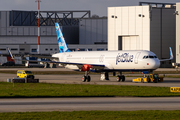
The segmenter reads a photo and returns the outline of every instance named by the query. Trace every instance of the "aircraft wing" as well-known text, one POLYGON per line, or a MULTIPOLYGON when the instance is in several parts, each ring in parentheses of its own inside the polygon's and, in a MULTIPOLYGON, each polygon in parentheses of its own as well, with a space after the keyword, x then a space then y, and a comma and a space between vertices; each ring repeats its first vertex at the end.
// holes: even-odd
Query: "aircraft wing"
POLYGON ((97 69, 104 69, 105 67, 105 65, 103 64, 95 64, 83 63, 79 63, 65 62, 58 62, 52 61, 49 63, 58 63, 65 66, 66 65, 75 65, 79 68, 82 68, 84 64, 85 65, 89 65, 92 67, 90 68, 97 69))
POLYGON ((158 61, 165 61, 172 60, 173 59, 173 55, 171 47, 169 47, 170 53, 170 58, 168 59, 163 59, 158 61))
POLYGON ((104 69, 105 67, 105 65, 103 64, 96 64, 82 63, 78 63, 68 62, 64 62, 52 61, 46 60, 48 61, 44 60, 43 61, 35 60, 24 60, 26 59, 20 61, 22 61, 36 62, 42 62, 47 63, 60 64, 63 66, 70 65, 76 65, 80 70, 83 66, 84 65, 90 65, 92 69, 104 69))
POLYGON ((27 55, 23 57, 33 57, 42 58, 54 60, 59 60, 59 58, 55 57, 47 56, 35 55, 27 55))

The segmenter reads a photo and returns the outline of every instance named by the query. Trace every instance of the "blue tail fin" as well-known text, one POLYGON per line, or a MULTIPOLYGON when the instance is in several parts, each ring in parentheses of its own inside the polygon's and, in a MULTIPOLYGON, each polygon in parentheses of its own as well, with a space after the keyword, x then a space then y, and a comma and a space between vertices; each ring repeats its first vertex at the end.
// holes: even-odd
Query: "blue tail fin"
POLYGON ((72 52, 69 50, 64 38, 59 25, 58 23, 55 23, 55 25, 57 36, 58 43, 59 47, 59 51, 60 53, 67 52, 72 52))

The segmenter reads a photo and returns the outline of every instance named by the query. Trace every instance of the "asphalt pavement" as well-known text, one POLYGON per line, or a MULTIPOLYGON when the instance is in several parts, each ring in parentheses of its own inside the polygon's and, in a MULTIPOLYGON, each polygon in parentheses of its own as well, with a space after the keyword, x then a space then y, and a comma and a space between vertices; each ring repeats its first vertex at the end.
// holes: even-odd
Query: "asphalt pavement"
POLYGON ((28 98, 20 99, 22 98, 10 99, 0 99, 0 112, 27 112, 48 111, 81 111, 83 110, 87 111, 96 110, 117 111, 125 111, 146 110, 180 110, 180 97, 146 97, 148 98, 142 97, 84 97, 76 98, 78 97, 74 97, 70 98, 28 98))

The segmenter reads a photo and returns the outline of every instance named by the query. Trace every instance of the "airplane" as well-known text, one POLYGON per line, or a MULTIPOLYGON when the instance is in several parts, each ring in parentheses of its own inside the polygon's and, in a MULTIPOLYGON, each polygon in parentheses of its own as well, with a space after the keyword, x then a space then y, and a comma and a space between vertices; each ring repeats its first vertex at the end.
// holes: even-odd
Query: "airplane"
MULTIPOLYGON (((114 76, 116 71, 120 73, 120 75, 117 75, 117 80, 118 82, 122 81, 123 83, 125 80, 125 76, 121 74, 123 73, 121 72, 132 71, 130 72, 136 71, 140 71, 146 74, 146 73, 151 72, 156 69, 160 67, 160 61, 165 61, 174 59, 173 58, 173 56, 171 47, 169 47, 170 53, 170 57, 169 59, 159 60, 155 54, 153 52, 145 50, 124 50, 104 51, 73 51, 75 52, 70 51, 63 36, 62 32, 58 23, 55 23, 55 26, 59 48, 59 53, 53 54, 52 57, 38 56, 39 55, 35 56, 41 58, 47 58, 52 60, 50 61, 42 61, 40 62, 44 62, 60 64, 66 68, 71 69, 77 71, 81 71, 85 72, 85 74, 82 78, 83 83, 84 82, 90 82, 91 78, 89 74, 91 72, 97 72, 101 73, 100 81, 101 80, 109 80, 109 72, 113 72, 114 76)), ((10 55, 13 59, 13 57, 10 50, 8 49, 10 55)))

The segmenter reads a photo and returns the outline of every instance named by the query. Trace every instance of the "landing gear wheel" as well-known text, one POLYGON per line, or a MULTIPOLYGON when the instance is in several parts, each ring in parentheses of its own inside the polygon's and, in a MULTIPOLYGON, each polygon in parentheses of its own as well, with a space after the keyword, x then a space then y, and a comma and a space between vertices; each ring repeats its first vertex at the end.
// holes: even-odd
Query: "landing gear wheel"
POLYGON ((119 83, 122 79, 122 76, 117 76, 117 80, 119 83))
POLYGON ((125 80, 125 76, 124 75, 120 76, 118 74, 117 79, 117 81, 120 82, 120 81, 124 82, 125 80))
POLYGON ((87 82, 90 82, 91 81, 91 77, 89 75, 87 78, 87 82))
POLYGON ((156 79, 152 81, 155 83, 157 83, 159 81, 156 79))
POLYGON ((125 80, 125 76, 124 75, 120 77, 122 77, 122 82, 126 81, 125 80))
POLYGON ((87 77, 85 76, 82 77, 82 82, 86 82, 87 77))
POLYGON ((31 79, 34 79, 34 76, 30 76, 31 79))

